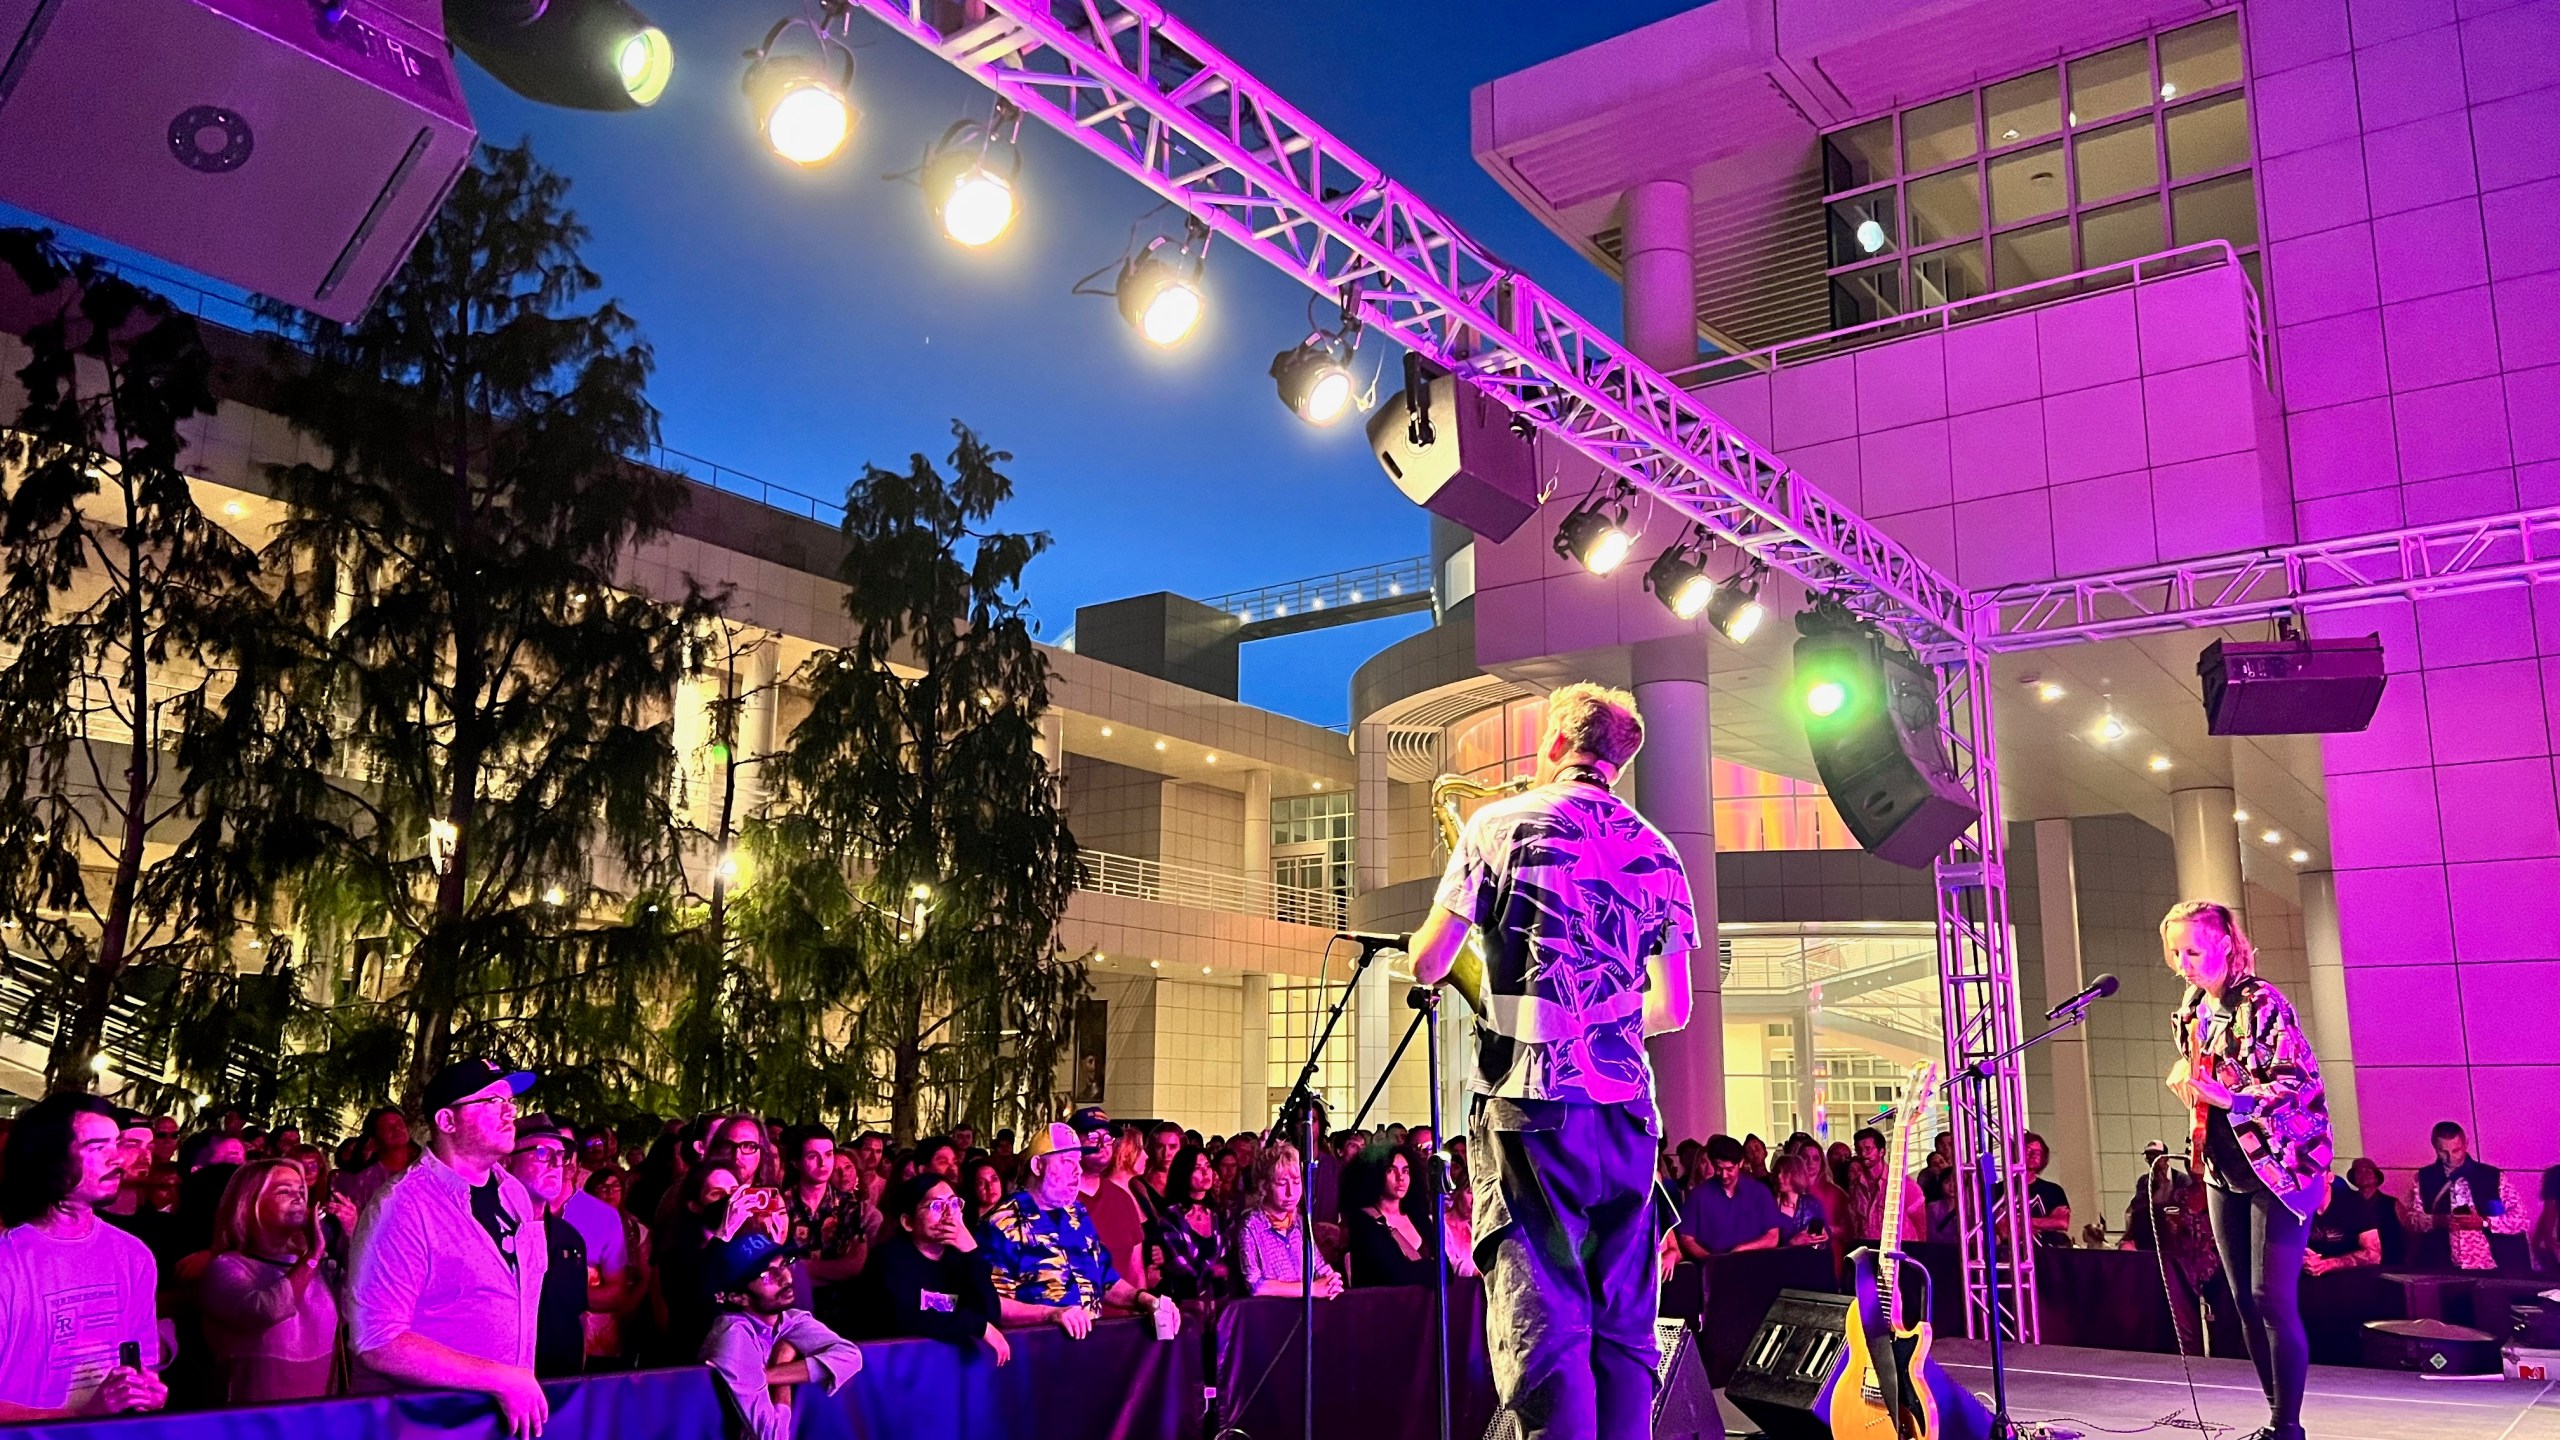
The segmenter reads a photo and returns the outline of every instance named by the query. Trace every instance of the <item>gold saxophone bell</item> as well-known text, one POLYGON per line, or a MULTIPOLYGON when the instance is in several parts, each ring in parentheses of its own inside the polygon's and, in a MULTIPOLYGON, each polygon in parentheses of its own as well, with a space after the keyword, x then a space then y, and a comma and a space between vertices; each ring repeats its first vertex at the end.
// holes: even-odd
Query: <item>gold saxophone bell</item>
MULTIPOLYGON (((1462 823, 1458 808, 1461 801, 1520 794, 1536 786, 1535 776, 1523 776, 1498 784, 1487 784, 1458 775, 1444 774, 1432 781, 1429 804, 1445 856, 1454 854, 1459 845, 1462 823)), ((1448 982, 1479 1015, 1485 1012, 1486 971, 1479 937, 1471 931, 1452 966, 1448 982)))

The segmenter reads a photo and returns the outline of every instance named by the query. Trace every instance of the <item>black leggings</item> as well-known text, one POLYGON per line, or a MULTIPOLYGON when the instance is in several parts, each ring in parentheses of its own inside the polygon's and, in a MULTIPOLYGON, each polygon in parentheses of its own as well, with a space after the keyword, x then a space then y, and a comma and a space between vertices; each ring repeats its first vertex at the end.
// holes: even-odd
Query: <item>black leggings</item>
POLYGON ((2309 1364, 2308 1343, 2298 1297, 2309 1224, 2263 1187, 2236 1193, 2216 1187, 2211 1190, 2212 1224, 2217 1247, 2248 1351, 2271 1407, 2272 1423, 2279 1436, 2298 1435, 2309 1364))

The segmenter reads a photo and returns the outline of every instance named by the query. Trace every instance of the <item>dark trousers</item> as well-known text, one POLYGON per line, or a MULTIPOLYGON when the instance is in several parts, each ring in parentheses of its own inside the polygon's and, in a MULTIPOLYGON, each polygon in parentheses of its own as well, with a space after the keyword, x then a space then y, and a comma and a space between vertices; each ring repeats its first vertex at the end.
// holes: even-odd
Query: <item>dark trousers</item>
POLYGON ((2216 1187, 2210 1189, 2214 1237, 2245 1343, 2271 1407, 2272 1423, 2280 1440, 2299 1435, 2310 1350, 2298 1298, 2309 1224, 2263 1186, 2237 1193, 2216 1187))
POLYGON ((1622 1107, 1480 1098, 1471 1119, 1470 1158, 1476 1169, 1476 1255, 1485 1285, 1487 1335, 1497 1398, 1517 1419, 1525 1440, 1647 1440, 1655 1394, 1656 1238, 1650 1204, 1656 1143, 1637 1116, 1622 1107))

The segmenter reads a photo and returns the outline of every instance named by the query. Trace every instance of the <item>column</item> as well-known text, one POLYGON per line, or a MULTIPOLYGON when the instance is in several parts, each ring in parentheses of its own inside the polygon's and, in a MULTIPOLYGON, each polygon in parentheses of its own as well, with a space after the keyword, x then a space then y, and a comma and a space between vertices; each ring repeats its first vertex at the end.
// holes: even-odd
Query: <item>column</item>
POLYGON ((1389 884, 1390 788, 1388 769, 1388 726, 1373 722, 1362 722, 1355 729, 1355 888, 1364 895, 1384 888, 1389 884))
MULTIPOLYGON (((2043 1046, 2053 1079, 2054 1112, 2036 1119, 2051 1148, 2051 1177, 2073 1198, 2075 1220, 2084 1225, 2093 1216, 2117 1223, 2111 1195, 2100 1188, 2091 1058, 2084 1026, 2054 1037, 2043 1046)), ((2066 817, 2035 821, 2035 847, 2045 993, 2053 1003, 2078 993, 2088 983, 2081 944, 2076 892, 2076 857, 2071 820, 2066 817)))
POLYGON ((2308 991, 2299 1001, 2321 1069, 2339 1172, 2364 1151, 2336 896, 2336 877, 2332 871, 2303 872, 2299 878, 2299 896, 2308 961, 2308 991))
POLYGON ((676 764, 671 768, 669 799, 679 822, 702 829, 716 818, 716 785, 711 782, 708 748, 713 739, 711 702, 718 697, 721 681, 715 674, 680 678, 672 696, 672 743, 676 764))
POLYGON ((1239 1054, 1240 1064, 1238 1131, 1258 1131, 1267 1127, 1272 1120, 1269 1093, 1269 975, 1251 971, 1242 976, 1239 1054))
POLYGON ((1646 742, 1635 769, 1633 802, 1646 818, 1669 838, 1687 873, 1695 906, 1699 947, 1689 955, 1693 1012, 1686 1029, 1648 1042, 1667 1136, 1674 1140, 1707 1137, 1726 1128, 1714 841, 1709 775, 1710 744, 1707 641, 1691 634, 1639 643, 1631 649, 1632 688, 1645 724, 1646 742))
POLYGON ((1271 774, 1268 770, 1254 769, 1246 773, 1243 812, 1243 871, 1249 878, 1268 882, 1272 877, 1270 850, 1272 835, 1271 802, 1271 774))
POLYGON ((1816 1037, 1818 1004, 1811 1000, 1812 991, 1808 989, 1808 1002, 1798 1010, 1792 1019, 1792 1053, 1795 1083, 1796 1128, 1823 1138, 1817 1123, 1820 1116, 1820 1085, 1816 1071, 1817 1057, 1816 1037))
POLYGON ((1643 361, 1666 373, 1696 363, 1697 332, 1691 190, 1684 180, 1655 180, 1640 183, 1626 191, 1621 205, 1624 250, 1623 331, 1628 347, 1643 361))
POLYGON ((759 813, 768 790, 763 763, 776 749, 780 689, 778 669, 779 635, 767 635, 743 655, 740 679, 742 702, 739 722, 738 757, 742 763, 739 774, 738 821, 759 813))
POLYGON ((2234 792, 2228 787, 2198 787, 2172 792, 2172 835, 2180 900, 2199 899, 2220 902, 2237 913, 2244 909, 2240 840, 2234 816, 2236 801, 2234 792))

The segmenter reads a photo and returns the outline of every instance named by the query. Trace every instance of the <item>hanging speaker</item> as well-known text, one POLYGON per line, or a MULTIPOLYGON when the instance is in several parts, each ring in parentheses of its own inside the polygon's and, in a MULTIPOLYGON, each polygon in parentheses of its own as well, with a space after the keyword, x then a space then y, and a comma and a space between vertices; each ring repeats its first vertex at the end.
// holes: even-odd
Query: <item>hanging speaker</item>
POLYGON ((1537 510, 1535 449, 1531 439, 1513 429, 1511 411, 1486 391, 1451 374, 1426 375, 1421 367, 1409 364, 1407 390, 1379 407, 1366 426, 1369 443, 1383 470, 1409 500, 1496 543, 1509 537, 1537 510))
POLYGON ((1807 631, 1796 641, 1794 698, 1803 716, 1807 741, 1825 791, 1855 838, 1870 854, 1915 869, 1931 865, 1979 818, 1979 806, 1955 774, 1939 721, 1936 679, 1929 669, 1866 626, 1822 619, 1810 613, 1798 622, 1807 631))
POLYGON ((2215 641, 2202 652, 2197 665, 2210 734, 2217 736, 2357 732, 2370 725, 2387 683, 2382 641, 2377 635, 2317 640, 2306 638, 2268 642, 2215 641))

